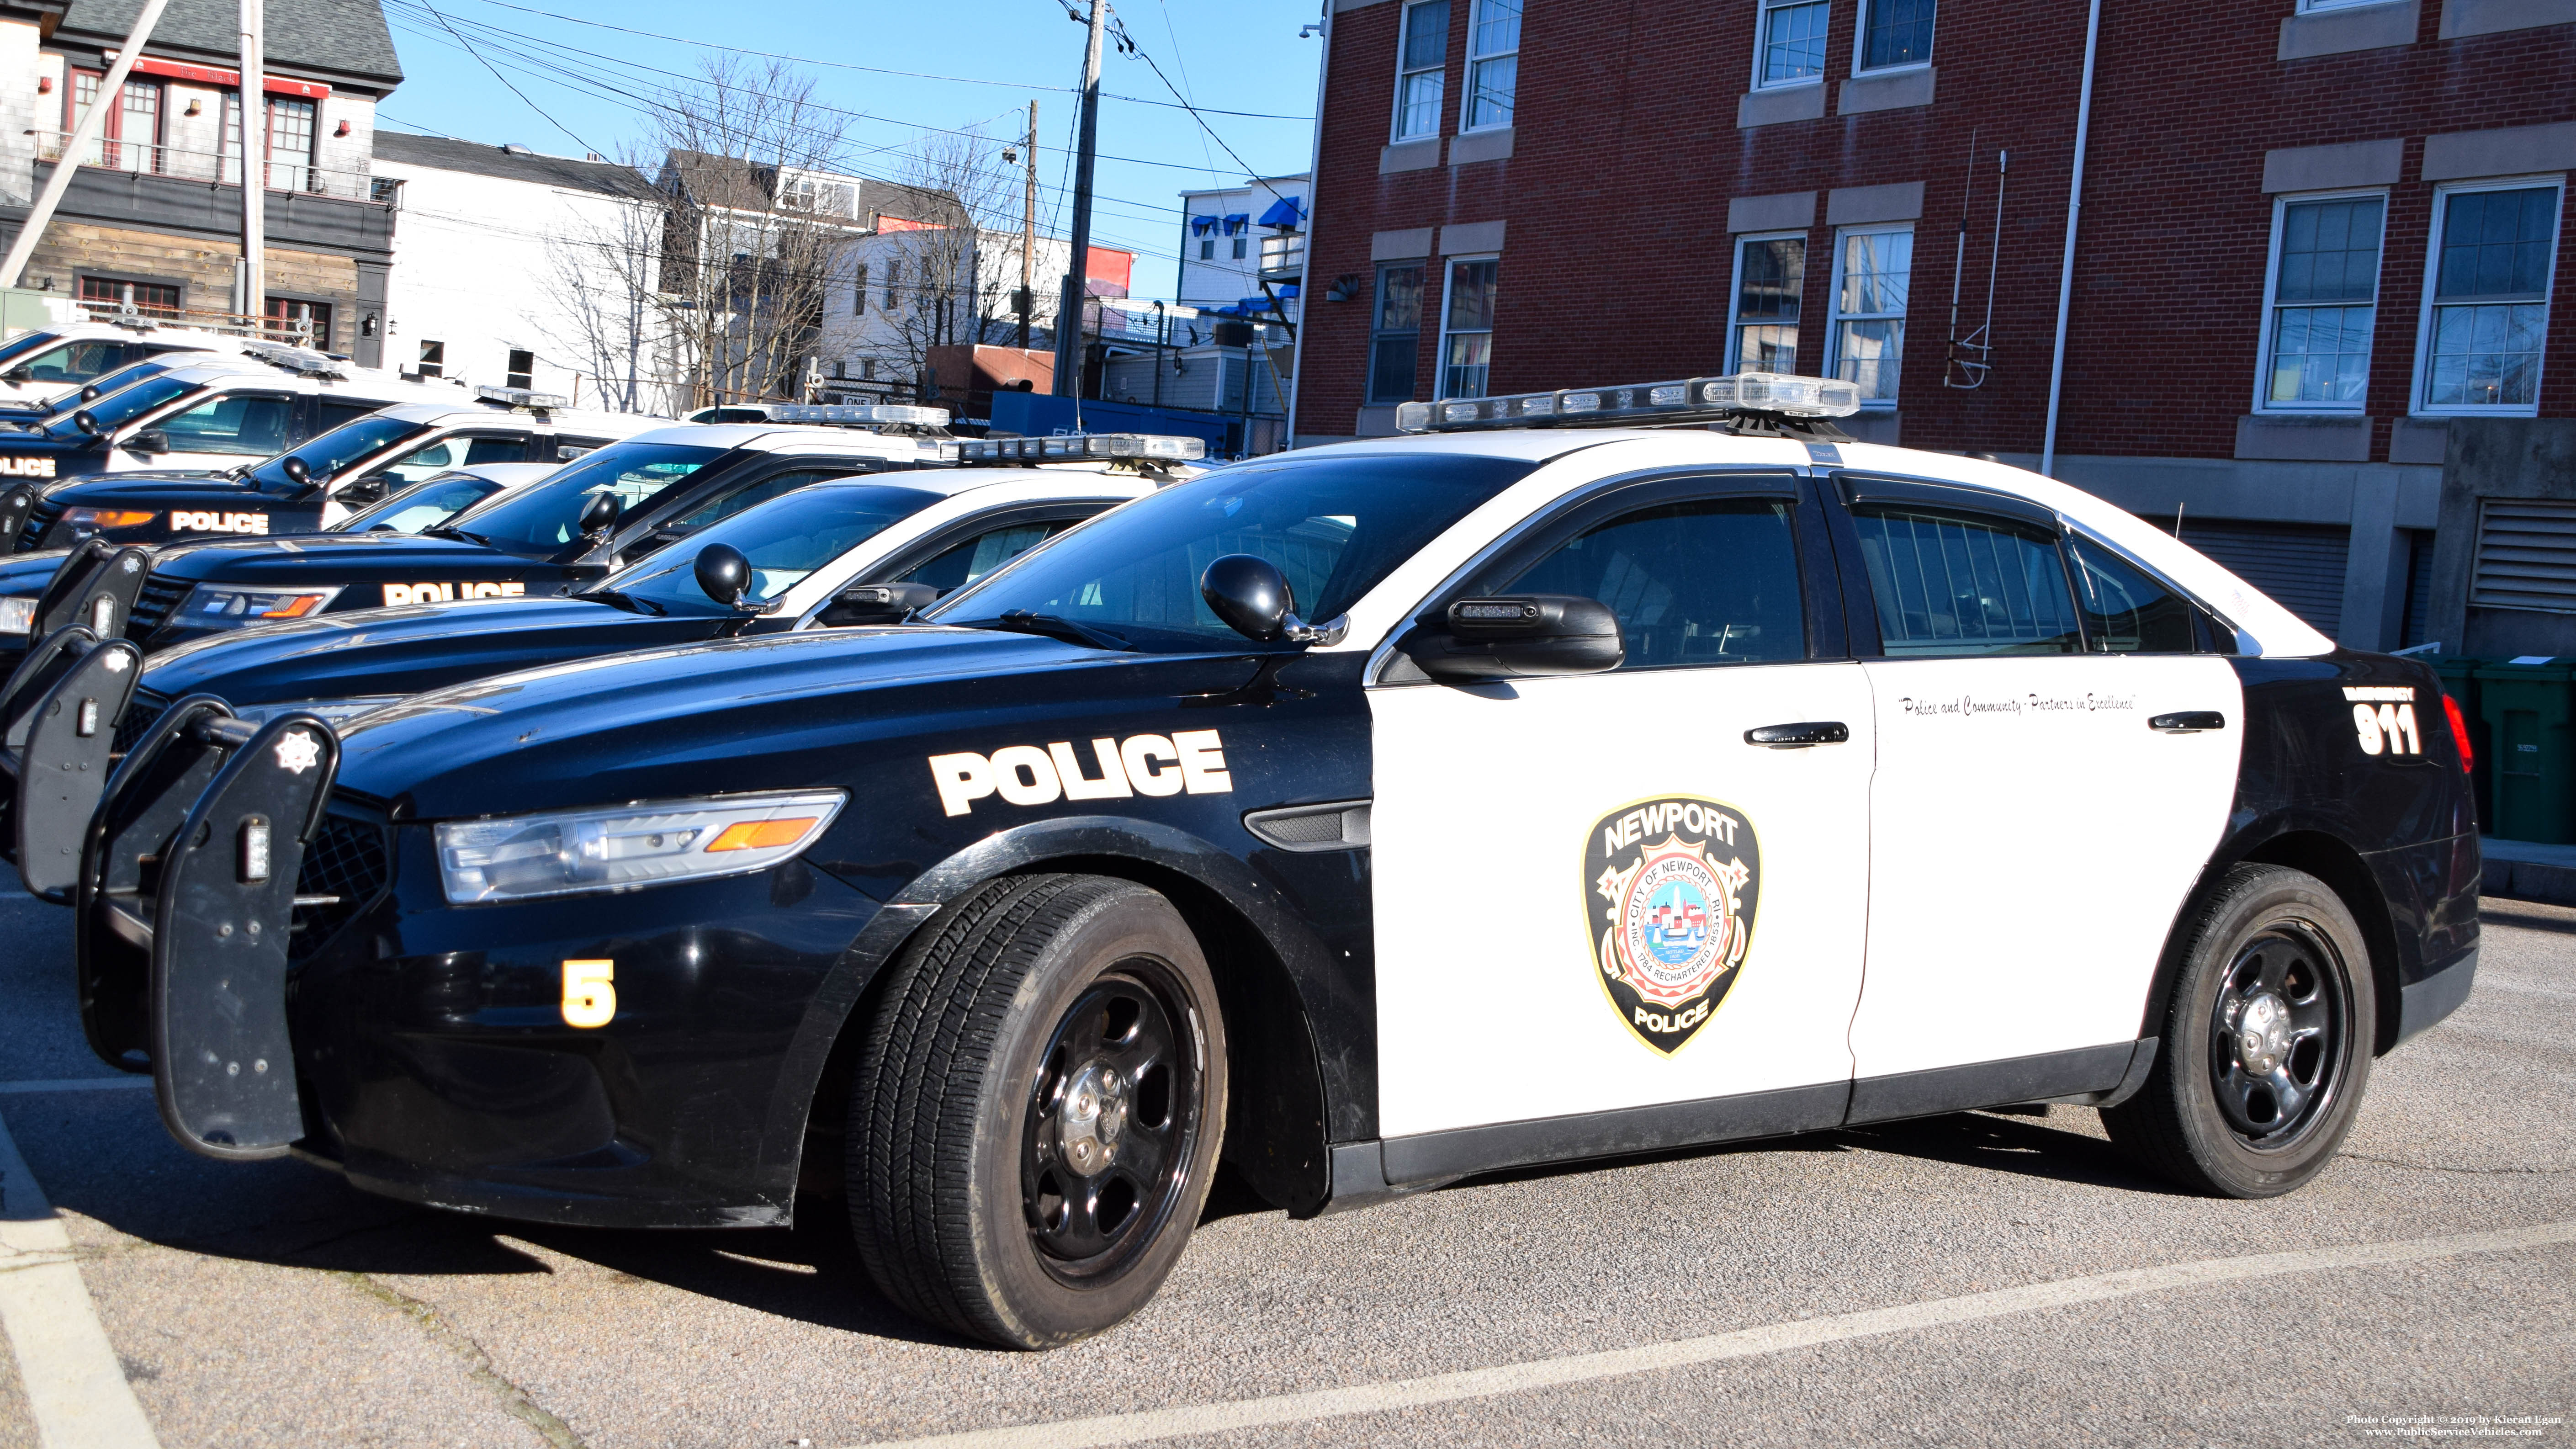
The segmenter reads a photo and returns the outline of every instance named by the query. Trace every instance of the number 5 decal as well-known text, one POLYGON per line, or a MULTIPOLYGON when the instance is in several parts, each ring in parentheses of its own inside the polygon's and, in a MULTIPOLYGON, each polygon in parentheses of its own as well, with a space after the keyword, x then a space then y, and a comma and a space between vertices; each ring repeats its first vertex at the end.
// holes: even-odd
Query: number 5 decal
POLYGON ((568 1025, 578 1028, 595 1028, 607 1025, 616 1013, 616 994, 613 982, 614 962, 607 959, 565 960, 562 965, 563 978, 562 1017, 568 1025))

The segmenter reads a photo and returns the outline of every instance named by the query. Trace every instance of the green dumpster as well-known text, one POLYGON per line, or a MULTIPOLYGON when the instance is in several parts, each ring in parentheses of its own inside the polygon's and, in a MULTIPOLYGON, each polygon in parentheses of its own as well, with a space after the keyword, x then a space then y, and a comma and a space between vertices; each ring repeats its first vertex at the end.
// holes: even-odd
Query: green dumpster
MULTIPOLYGON (((2481 706, 2481 691, 2475 672, 2490 661, 2470 656, 2435 656, 2428 660, 2440 677, 2445 694, 2458 705, 2462 719, 2471 732, 2473 751, 2472 790, 2477 817, 2482 830, 2491 834, 2494 812, 2491 779, 2494 761, 2492 748, 2486 743, 2481 706)), ((2427 726, 2440 725, 2443 721, 2427 719, 2427 726)))
POLYGON ((2494 809, 2488 829, 2498 838, 2546 843, 2576 843, 2576 738, 2571 738, 2571 714, 2576 714, 2576 657, 2527 657, 2489 662, 2474 670, 2487 745, 2493 764, 2490 778, 2494 809))

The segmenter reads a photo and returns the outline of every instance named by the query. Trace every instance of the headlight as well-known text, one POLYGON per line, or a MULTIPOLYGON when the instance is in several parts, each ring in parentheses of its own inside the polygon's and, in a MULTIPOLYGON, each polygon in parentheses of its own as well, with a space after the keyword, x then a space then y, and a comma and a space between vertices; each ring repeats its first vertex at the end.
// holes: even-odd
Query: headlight
POLYGON ((70 508, 62 516, 60 522, 74 527, 88 526, 106 529, 139 527, 149 523, 157 516, 157 512, 150 510, 128 510, 93 508, 70 508))
MULTIPOLYGON (((235 715, 255 726, 260 726, 281 715, 297 712, 309 713, 336 727, 346 721, 397 702, 405 696, 384 695, 335 699, 311 700, 235 707, 235 715)), ((0 619, 0 628, 5 628, 5 619, 0 619)))
POLYGON ((23 635, 31 633, 37 599, 31 595, 0 598, 0 634, 23 635))
POLYGON ((840 790, 817 790, 640 804, 616 808, 438 824, 435 834, 446 899, 453 903, 527 899, 748 873, 791 859, 821 835, 847 799, 840 790))
POLYGON ((267 590, 198 584, 174 618, 180 625, 199 627, 230 627, 259 622, 300 618, 321 612, 340 591, 339 587, 293 590, 267 590))

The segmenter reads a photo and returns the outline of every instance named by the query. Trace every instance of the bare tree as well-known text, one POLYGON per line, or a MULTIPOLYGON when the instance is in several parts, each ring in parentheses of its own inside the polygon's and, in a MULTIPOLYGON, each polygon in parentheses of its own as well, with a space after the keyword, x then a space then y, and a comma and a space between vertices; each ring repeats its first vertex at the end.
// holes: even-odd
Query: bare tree
POLYGON ((895 304, 886 320, 907 371, 930 388, 929 349, 946 345, 1003 342, 1015 337, 1016 315, 1010 304, 1018 276, 1017 175, 1000 160, 1001 145, 976 129, 954 134, 930 133, 906 161, 903 179, 919 221, 880 220, 880 239, 869 252, 900 268, 895 304))
POLYGON ((639 183, 634 192, 602 220, 581 222, 547 242, 547 266, 560 303, 539 325, 555 347, 585 360, 587 374, 598 381, 600 408, 623 412, 676 412, 694 390, 684 386, 675 391, 655 369, 668 349, 656 341, 662 314, 656 302, 663 220, 657 193, 639 183))

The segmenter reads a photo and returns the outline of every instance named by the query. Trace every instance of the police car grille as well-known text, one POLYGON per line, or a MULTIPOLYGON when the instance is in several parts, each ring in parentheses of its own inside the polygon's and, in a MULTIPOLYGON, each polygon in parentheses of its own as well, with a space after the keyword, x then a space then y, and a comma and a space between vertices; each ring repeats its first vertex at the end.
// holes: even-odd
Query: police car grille
POLYGON ((23 523, 17 545, 19 552, 36 549, 45 532, 60 518, 68 505, 55 500, 39 499, 33 506, 23 523))
POLYGON ((299 896, 337 896, 336 903, 297 907, 293 917, 294 929, 289 939, 289 958, 299 961, 311 956, 384 889, 389 875, 383 830, 372 822, 329 814, 306 851, 295 889, 299 896))
POLYGON ((147 691, 137 691, 117 726, 112 741, 112 751, 120 756, 132 750, 167 709, 170 701, 166 698, 147 691))
POLYGON ((129 616, 125 637, 140 644, 160 627, 189 591, 191 585, 184 581, 169 581, 147 576, 129 616))

